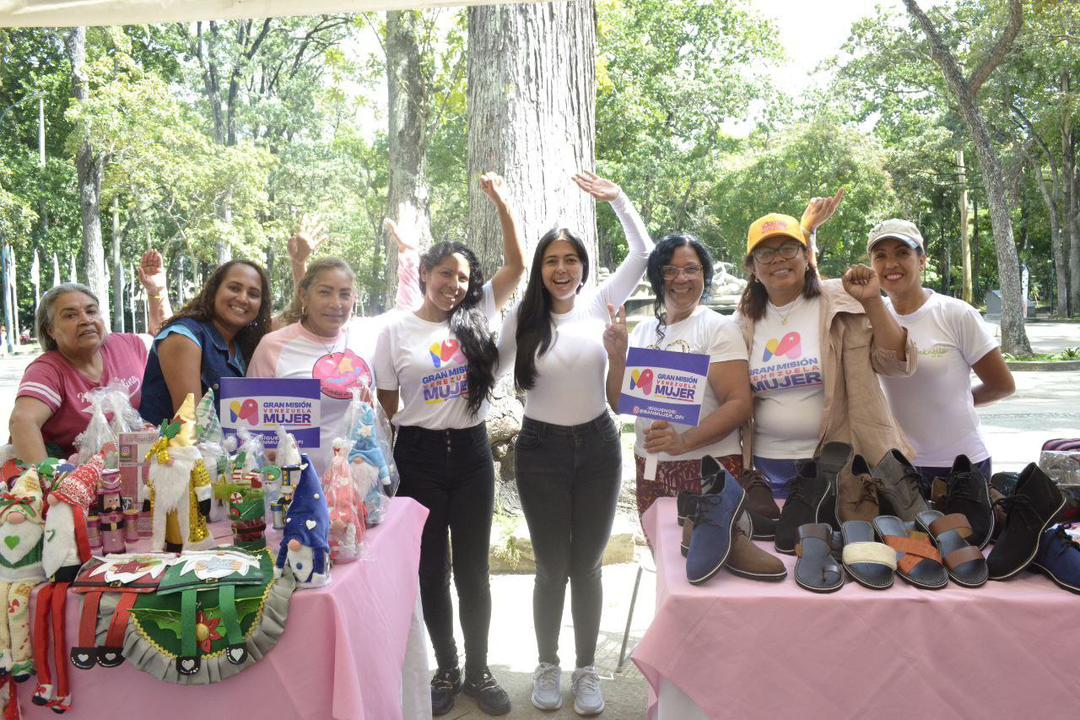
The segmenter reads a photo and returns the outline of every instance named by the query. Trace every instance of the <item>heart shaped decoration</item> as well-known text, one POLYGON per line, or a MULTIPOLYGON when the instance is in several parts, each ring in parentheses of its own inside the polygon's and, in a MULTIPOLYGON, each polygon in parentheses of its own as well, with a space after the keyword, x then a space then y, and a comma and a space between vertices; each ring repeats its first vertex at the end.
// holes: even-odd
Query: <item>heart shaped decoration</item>
POLYGON ((228 648, 227 652, 228 660, 234 664, 240 664, 246 659, 247 653, 245 647, 236 646, 228 648))
POLYGON ((90 659, 89 654, 84 653, 80 653, 76 656, 80 663, 88 663, 90 659))
POLYGON ((196 665, 196 660, 189 658, 185 658, 180 661, 181 668, 186 671, 190 672, 193 671, 196 665))
POLYGON ((4 543, 9 549, 13 549, 18 546, 21 540, 19 536, 4 536, 4 543))
POLYGON ((314 530, 318 525, 317 521, 313 520, 308 520, 304 523, 308 530, 314 530))

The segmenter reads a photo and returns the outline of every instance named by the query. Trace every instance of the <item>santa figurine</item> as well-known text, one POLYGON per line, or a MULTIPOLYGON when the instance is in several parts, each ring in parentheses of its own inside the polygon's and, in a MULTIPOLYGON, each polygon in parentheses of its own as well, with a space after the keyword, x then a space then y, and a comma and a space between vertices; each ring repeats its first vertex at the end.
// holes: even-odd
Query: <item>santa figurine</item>
POLYGON ((160 437, 147 454, 150 463, 148 484, 151 488, 152 518, 151 550, 156 551, 181 552, 191 536, 192 523, 198 524, 198 520, 192 513, 197 513, 200 501, 209 501, 210 495, 209 479, 205 472, 200 476, 203 482, 200 490, 205 494, 192 501, 192 475, 203 458, 195 444, 195 403, 193 394, 189 393, 172 421, 163 423, 160 437))
POLYGON ((65 712, 72 705, 68 686, 65 607, 68 587, 75 578, 81 565, 91 557, 85 516, 96 498, 105 464, 103 456, 98 454, 59 480, 47 497, 42 556, 42 569, 50 582, 38 593, 34 629, 34 657, 39 683, 34 693, 33 702, 59 713, 65 712), (48 661, 52 649, 52 657, 59 658, 56 669, 57 683, 53 686, 48 661), (50 628, 53 634, 50 641, 50 628))
POLYGON ((31 654, 29 605, 33 587, 46 580, 42 565, 43 526, 43 495, 37 469, 31 468, 20 475, 14 482, 10 491, 0 496, 0 602, 6 602, 7 614, 0 626, 0 674, 10 674, 18 682, 28 679, 33 672, 33 662, 31 654))

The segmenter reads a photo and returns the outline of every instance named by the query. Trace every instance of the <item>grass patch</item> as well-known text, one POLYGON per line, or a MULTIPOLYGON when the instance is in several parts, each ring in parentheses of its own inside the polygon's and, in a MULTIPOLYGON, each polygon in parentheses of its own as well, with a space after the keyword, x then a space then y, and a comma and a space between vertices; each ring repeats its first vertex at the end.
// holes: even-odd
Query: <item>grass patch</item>
POLYGON ((1056 353, 1050 353, 1036 354, 1030 357, 1025 357, 1021 358, 1007 353, 1003 356, 1007 361, 1014 362, 1045 362, 1068 361, 1075 361, 1080 360, 1080 346, 1065 349, 1056 353))

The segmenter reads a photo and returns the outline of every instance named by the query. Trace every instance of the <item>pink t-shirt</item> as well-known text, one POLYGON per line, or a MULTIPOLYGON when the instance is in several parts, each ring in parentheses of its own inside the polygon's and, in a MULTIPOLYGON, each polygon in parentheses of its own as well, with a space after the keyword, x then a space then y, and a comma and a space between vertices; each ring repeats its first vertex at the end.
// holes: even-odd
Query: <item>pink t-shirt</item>
POLYGON ((90 419, 85 393, 117 381, 128 389, 132 406, 137 409, 140 405, 142 378, 148 354, 146 342, 141 335, 122 333, 110 333, 106 337, 100 350, 103 361, 103 371, 100 380, 94 383, 77 370, 57 351, 48 351, 33 361, 26 369, 17 391, 16 397, 31 397, 47 405, 54 412, 42 427, 42 436, 45 443, 59 446, 65 458, 74 451, 73 443, 76 436, 85 429, 90 419))

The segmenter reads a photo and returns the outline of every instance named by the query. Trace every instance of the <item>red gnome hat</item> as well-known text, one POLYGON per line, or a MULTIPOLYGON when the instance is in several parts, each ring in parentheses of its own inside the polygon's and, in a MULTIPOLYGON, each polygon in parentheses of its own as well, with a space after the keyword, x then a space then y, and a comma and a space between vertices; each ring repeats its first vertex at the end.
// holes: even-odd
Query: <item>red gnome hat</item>
POLYGON ((103 455, 99 453, 70 473, 62 478, 58 485, 48 496, 49 505, 54 505, 58 502, 62 502, 72 507, 75 525, 75 533, 78 547, 79 559, 84 562, 90 558, 90 548, 87 535, 86 516, 88 510, 95 500, 105 464, 103 455))

